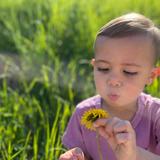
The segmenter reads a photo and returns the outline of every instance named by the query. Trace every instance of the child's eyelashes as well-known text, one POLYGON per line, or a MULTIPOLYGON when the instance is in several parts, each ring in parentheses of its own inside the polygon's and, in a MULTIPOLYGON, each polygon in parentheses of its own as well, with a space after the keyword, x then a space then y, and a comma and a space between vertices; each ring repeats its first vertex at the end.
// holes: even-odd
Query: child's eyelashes
MULTIPOLYGON (((136 71, 132 72, 134 71, 131 71, 123 70, 123 73, 128 76, 133 76, 138 74, 138 72, 136 71)), ((108 73, 110 70, 110 68, 102 68, 98 67, 97 70, 100 72, 104 73, 108 73)))
POLYGON ((109 70, 109 68, 97 68, 98 71, 103 72, 108 72, 109 70))
POLYGON ((137 75, 139 73, 137 72, 133 72, 124 70, 123 72, 127 75, 132 75, 130 76, 134 75, 137 75))

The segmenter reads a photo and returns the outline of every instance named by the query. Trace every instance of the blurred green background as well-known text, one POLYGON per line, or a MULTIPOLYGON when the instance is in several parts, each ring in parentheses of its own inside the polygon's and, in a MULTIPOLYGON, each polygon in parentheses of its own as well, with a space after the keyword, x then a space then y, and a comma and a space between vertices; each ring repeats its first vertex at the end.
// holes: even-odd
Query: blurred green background
MULTIPOLYGON (((138 12, 150 18, 159 26, 160 24, 160 0, 100 0, 102 1, 94 0, 27 0, 1 0, 0 3, 0 159, 5 160, 57 160, 60 154, 65 151, 61 143, 61 138, 69 118, 77 103, 86 98, 95 94, 92 73, 92 68, 90 65, 90 60, 93 56, 93 44, 96 34, 100 27, 113 18, 129 12, 138 12)), ((150 92, 152 95, 160 97, 160 88, 159 81, 157 78, 152 85, 146 88, 146 92, 150 92)))

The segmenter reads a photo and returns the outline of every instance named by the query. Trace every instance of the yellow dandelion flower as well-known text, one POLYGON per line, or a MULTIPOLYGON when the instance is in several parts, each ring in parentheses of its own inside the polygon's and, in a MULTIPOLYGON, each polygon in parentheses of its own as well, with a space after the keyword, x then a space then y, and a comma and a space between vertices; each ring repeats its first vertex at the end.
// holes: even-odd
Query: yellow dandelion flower
POLYGON ((93 122, 97 120, 99 118, 108 118, 109 116, 109 115, 106 111, 102 109, 98 109, 94 108, 95 109, 90 109, 84 112, 84 113, 81 118, 81 124, 85 126, 86 128, 90 130, 94 130, 95 132, 95 128, 93 126, 93 122))

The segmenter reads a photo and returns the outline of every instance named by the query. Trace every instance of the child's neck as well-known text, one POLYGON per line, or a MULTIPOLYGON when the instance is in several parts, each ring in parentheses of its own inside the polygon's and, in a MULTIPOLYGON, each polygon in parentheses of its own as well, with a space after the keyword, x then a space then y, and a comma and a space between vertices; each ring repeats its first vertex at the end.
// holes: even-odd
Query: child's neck
POLYGON ((126 106, 117 107, 113 106, 110 106, 106 104, 104 103, 106 102, 102 102, 102 108, 106 110, 110 115, 112 117, 117 117, 121 119, 128 120, 132 120, 132 119, 134 116, 136 112, 138 107, 137 108, 137 104, 136 102, 126 106))

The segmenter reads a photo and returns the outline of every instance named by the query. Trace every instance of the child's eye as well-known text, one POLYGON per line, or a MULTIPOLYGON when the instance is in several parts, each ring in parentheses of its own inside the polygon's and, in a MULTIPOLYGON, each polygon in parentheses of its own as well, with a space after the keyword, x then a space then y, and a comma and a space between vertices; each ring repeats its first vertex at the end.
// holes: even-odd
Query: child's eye
POLYGON ((108 72, 109 70, 109 68, 97 68, 98 71, 103 72, 108 72))
POLYGON ((128 75, 132 75, 130 76, 134 75, 137 75, 138 73, 139 72, 134 72, 126 71, 124 70, 123 72, 128 75))

